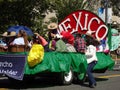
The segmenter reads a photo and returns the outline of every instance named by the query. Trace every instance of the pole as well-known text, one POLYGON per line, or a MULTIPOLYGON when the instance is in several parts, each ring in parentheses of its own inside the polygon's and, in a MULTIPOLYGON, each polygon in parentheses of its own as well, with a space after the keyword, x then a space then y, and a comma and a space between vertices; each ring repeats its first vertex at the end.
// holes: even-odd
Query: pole
POLYGON ((105 0, 105 22, 107 26, 108 23, 108 0, 105 0))

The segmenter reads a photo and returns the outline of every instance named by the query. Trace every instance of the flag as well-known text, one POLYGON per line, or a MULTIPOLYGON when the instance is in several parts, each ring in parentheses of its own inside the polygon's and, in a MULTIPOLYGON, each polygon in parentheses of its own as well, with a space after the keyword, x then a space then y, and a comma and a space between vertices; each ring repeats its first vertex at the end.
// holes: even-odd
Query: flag
POLYGON ((109 48, 110 51, 111 47, 111 39, 112 35, 111 30, 111 24, 109 24, 108 27, 108 37, 107 35, 108 41, 107 41, 109 48))

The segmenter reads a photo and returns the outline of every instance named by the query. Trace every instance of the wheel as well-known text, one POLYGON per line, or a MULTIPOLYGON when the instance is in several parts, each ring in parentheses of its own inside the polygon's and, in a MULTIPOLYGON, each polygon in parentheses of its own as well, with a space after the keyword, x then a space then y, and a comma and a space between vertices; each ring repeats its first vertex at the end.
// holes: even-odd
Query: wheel
POLYGON ((76 83, 83 84, 86 80, 86 73, 82 74, 76 72, 74 76, 74 83, 76 83))
POLYGON ((65 73, 61 73, 61 75, 60 80, 61 84, 66 85, 70 85, 71 84, 73 80, 73 75, 74 77, 72 69, 72 67, 68 73, 63 72, 65 73))

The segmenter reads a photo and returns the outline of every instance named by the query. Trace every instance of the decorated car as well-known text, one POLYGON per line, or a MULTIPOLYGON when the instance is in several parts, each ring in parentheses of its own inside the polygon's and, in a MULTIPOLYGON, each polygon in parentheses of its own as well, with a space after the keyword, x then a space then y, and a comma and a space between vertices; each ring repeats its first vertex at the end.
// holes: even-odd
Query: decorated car
MULTIPOLYGON (((84 54, 76 52, 45 52, 44 51, 42 60, 37 64, 32 67, 29 66, 28 59, 29 51, 23 50, 21 51, 19 46, 16 46, 16 52, 4 51, 6 52, 1 51, 0 54, 0 73, 4 74, 10 79, 12 79, 20 81, 24 80, 24 77, 27 76, 41 76, 45 75, 46 76, 50 74, 51 73, 59 73, 58 75, 60 79, 59 79, 62 84, 71 84, 73 80, 77 78, 77 80, 84 80, 86 73, 87 64, 86 57, 84 54)), ((92 32, 93 37, 98 38, 101 40, 107 37, 108 31, 108 29, 104 22, 96 15, 94 13, 84 10, 80 10, 76 11, 67 16, 63 21, 59 23, 59 27, 57 31, 59 32, 59 34, 63 31, 67 31, 71 33, 76 33, 74 32, 86 34, 87 31, 92 32)), ((109 69, 112 69, 114 65, 114 62, 110 56, 110 55, 103 52, 97 52, 97 54, 98 62, 94 68, 94 71, 97 72, 102 72, 102 73, 109 69)))

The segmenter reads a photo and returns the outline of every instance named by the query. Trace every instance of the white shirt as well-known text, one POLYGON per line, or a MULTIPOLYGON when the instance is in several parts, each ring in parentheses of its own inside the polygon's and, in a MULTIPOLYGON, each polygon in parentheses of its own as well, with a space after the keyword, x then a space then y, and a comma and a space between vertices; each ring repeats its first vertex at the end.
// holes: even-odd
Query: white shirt
POLYGON ((86 57, 88 55, 92 55, 92 57, 91 58, 87 58, 87 62, 88 64, 94 61, 97 61, 96 51, 96 47, 92 45, 89 45, 87 48, 87 49, 85 53, 86 57))
POLYGON ((19 37, 15 39, 14 38, 13 45, 25 45, 24 38, 23 37, 19 37))

